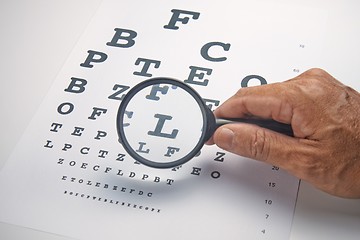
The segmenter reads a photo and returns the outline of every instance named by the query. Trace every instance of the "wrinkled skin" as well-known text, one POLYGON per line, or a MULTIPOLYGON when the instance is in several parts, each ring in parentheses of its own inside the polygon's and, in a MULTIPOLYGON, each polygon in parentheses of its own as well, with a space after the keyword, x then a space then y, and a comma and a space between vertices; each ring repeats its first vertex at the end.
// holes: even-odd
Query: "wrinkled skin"
POLYGON ((320 69, 312 69, 294 78, 284 82, 240 89, 235 95, 230 98, 214 111, 215 116, 224 118, 257 117, 271 119, 284 123, 291 124, 295 137, 289 137, 254 125, 237 123, 225 125, 217 129, 207 144, 215 144, 227 151, 243 156, 269 163, 277 166, 310 183, 321 190, 333 195, 348 198, 360 198, 360 93, 342 84, 326 72, 320 69))

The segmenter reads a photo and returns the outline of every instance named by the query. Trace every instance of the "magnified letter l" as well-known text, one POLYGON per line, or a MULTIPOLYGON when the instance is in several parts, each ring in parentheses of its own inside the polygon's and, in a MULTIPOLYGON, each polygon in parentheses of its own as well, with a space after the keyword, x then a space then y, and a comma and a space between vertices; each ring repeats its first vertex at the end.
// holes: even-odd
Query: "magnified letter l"
POLYGON ((171 120, 172 118, 172 116, 159 114, 155 114, 154 117, 159 119, 158 120, 158 121, 154 131, 149 131, 148 134, 149 135, 155 136, 168 138, 173 139, 175 139, 178 133, 178 129, 173 129, 171 133, 172 134, 162 132, 163 127, 166 120, 171 120))

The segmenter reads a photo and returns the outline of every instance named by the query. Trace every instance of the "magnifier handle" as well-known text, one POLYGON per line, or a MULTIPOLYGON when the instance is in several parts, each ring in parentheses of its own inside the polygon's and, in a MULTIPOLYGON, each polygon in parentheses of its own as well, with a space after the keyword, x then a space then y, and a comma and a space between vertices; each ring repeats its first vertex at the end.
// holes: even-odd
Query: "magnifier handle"
POLYGON ((230 119, 223 119, 219 118, 215 120, 216 122, 216 128, 217 128, 225 124, 234 123, 243 123, 254 124, 258 126, 272 130, 285 135, 293 137, 294 135, 291 125, 275 121, 276 120, 264 119, 246 119, 242 118, 230 119))

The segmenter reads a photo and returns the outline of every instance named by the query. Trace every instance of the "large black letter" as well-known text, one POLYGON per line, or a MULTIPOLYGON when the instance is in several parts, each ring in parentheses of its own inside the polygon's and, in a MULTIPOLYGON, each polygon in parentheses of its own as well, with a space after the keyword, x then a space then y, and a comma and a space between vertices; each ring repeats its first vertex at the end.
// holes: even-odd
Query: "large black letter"
POLYGON ((194 81, 195 77, 201 80, 204 78, 206 72, 206 75, 211 75, 212 71, 212 69, 198 67, 194 66, 190 66, 189 68, 191 69, 188 79, 184 81, 186 83, 199 85, 206 86, 208 85, 208 79, 204 79, 203 81, 194 81), (198 73, 199 71, 203 71, 199 73, 198 73))
POLYGON ((119 47, 124 48, 128 48, 132 47, 135 43, 134 39, 137 35, 137 33, 135 31, 126 29, 117 28, 113 29, 116 31, 115 34, 110 42, 106 43, 107 46, 119 47), (122 42, 119 42, 119 40, 122 40, 122 42))
POLYGON ((69 84, 68 88, 64 89, 64 91, 74 93, 81 93, 85 91, 85 86, 87 83, 88 82, 84 79, 82 79, 73 77, 72 76, 70 86, 69 84))
POLYGON ((155 68, 159 68, 160 66, 161 61, 149 59, 142 58, 138 58, 135 63, 135 65, 139 65, 142 62, 144 62, 144 64, 141 71, 139 72, 136 71, 132 73, 135 75, 141 76, 150 77, 153 75, 149 73, 148 72, 149 68, 151 64, 155 64, 154 65, 155 68))
POLYGON ((173 9, 171 11, 173 14, 168 24, 164 26, 165 29, 169 29, 176 30, 180 28, 176 26, 177 21, 178 22, 180 22, 183 24, 187 24, 189 20, 189 17, 180 18, 180 14, 192 15, 192 19, 198 19, 200 15, 200 13, 198 12, 187 11, 183 10, 173 9))
POLYGON ((90 63, 99 63, 104 62, 107 58, 107 54, 104 54, 106 53, 90 50, 88 51, 88 55, 84 63, 81 63, 80 66, 88 68, 93 68, 91 67, 95 66, 90 63))
POLYGON ((172 116, 165 115, 159 114, 155 114, 154 117, 159 119, 155 129, 154 131, 148 131, 148 135, 156 136, 159 137, 163 137, 173 139, 175 139, 177 135, 179 130, 177 129, 173 129, 171 133, 166 133, 162 132, 163 127, 166 120, 171 120, 172 118, 172 116))
POLYGON ((205 59, 209 61, 215 62, 219 62, 224 61, 228 58, 224 57, 212 57, 209 55, 209 51, 211 47, 215 46, 219 46, 223 48, 224 51, 228 51, 229 50, 231 45, 230 44, 226 44, 221 42, 210 42, 206 44, 201 48, 201 56, 205 59))

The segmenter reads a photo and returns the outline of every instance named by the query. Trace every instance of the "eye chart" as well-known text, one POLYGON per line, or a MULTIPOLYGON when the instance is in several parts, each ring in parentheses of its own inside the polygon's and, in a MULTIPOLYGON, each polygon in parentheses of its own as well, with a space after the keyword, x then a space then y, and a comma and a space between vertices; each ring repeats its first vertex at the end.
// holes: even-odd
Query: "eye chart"
POLYGON ((171 169, 154 169, 141 165, 129 156, 118 141, 116 130, 116 116, 120 102, 131 87, 149 78, 163 76, 182 80, 199 92, 208 106, 213 110, 240 88, 286 80, 318 64, 323 36, 321 31, 326 25, 326 15, 316 9, 270 1, 104 1, 62 69, 47 96, 0 174, 0 221, 80 239, 240 239, 288 239, 295 206, 299 181, 277 167, 234 155, 213 146, 204 146, 198 156, 181 166, 171 169))

